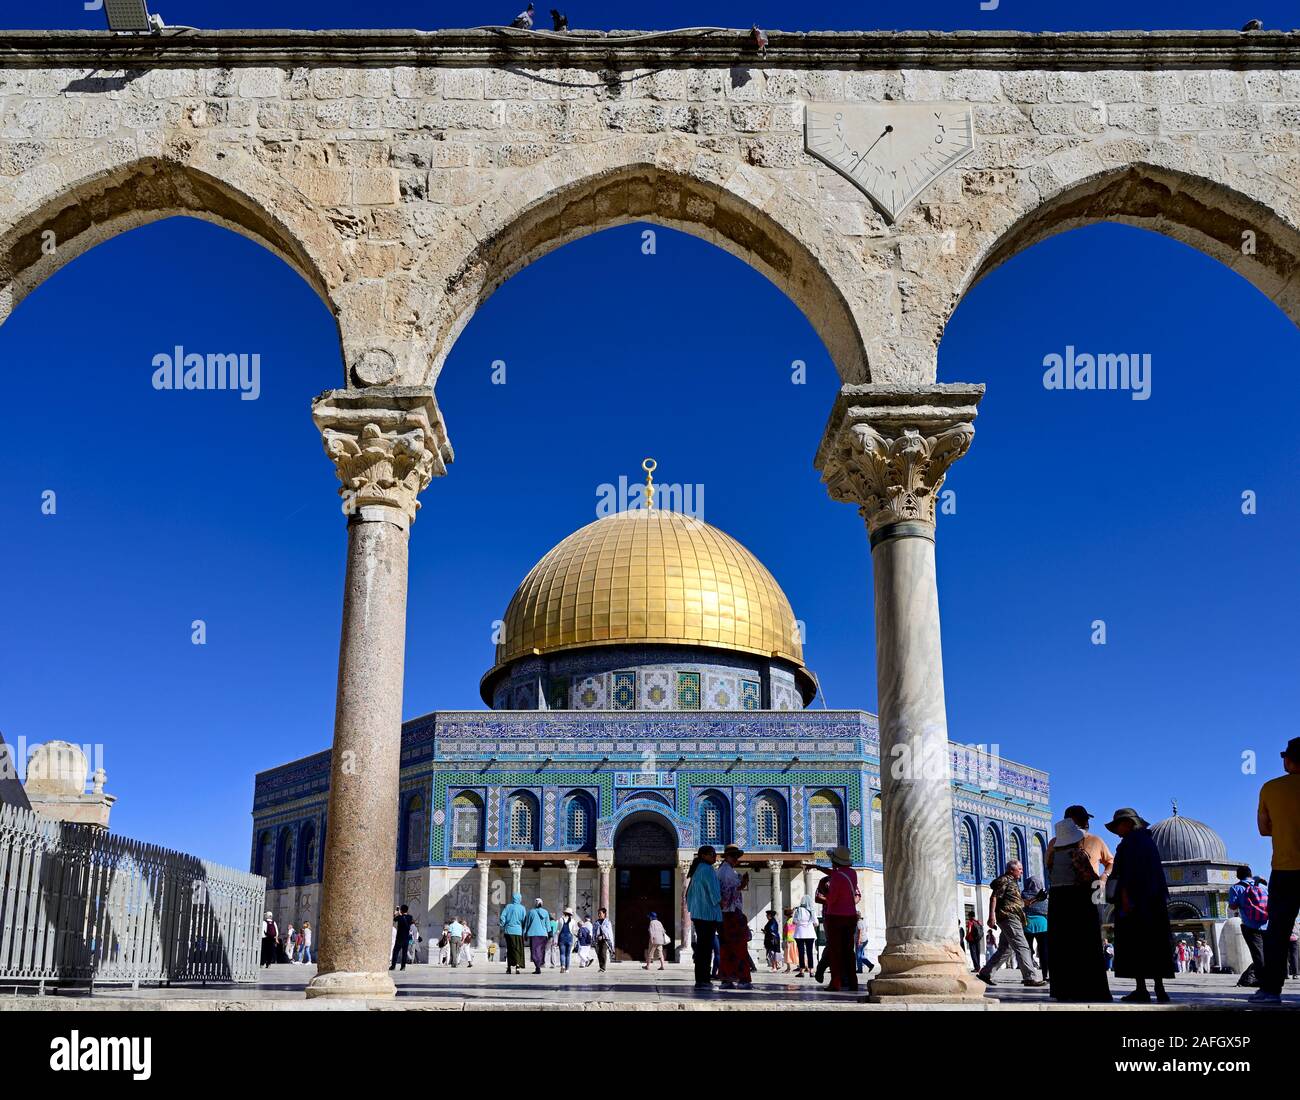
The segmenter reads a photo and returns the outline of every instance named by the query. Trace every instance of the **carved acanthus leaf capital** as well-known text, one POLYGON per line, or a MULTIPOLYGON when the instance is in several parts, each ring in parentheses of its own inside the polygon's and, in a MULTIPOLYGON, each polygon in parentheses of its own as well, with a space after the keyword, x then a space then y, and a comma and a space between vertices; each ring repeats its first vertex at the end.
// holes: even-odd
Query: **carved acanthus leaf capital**
POLYGON ((332 390, 313 401, 313 418, 321 432, 326 453, 335 464, 346 514, 366 516, 366 510, 385 509, 373 515, 390 515, 404 523, 413 522, 419 506, 418 495, 435 476, 442 476, 454 456, 432 390, 426 387, 373 387, 362 390, 332 390))
POLYGON ((975 431, 972 423, 984 387, 952 384, 916 388, 868 385, 845 386, 839 395, 816 461, 832 499, 857 504, 871 534, 892 524, 908 521, 935 524, 936 500, 949 467, 969 449, 975 431))

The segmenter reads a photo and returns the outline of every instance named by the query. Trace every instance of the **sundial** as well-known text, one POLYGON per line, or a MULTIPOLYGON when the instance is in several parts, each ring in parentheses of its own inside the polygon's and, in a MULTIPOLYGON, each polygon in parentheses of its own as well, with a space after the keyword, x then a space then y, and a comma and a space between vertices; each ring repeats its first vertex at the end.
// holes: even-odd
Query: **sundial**
POLYGON ((892 224, 932 181, 974 151, 973 111, 968 105, 945 103, 808 103, 805 110, 805 150, 855 184, 874 203, 892 224))

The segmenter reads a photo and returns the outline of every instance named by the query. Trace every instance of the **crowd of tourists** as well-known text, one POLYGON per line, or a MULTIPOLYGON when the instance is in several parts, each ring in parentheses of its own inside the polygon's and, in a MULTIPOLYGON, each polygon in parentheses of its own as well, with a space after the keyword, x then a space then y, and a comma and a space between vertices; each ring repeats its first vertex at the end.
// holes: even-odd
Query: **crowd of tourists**
MULTIPOLYGON (((1128 1002, 1170 1001, 1164 982, 1180 972, 1209 972, 1214 951, 1203 938, 1192 941, 1173 937, 1168 910, 1169 894, 1163 863, 1147 822, 1133 807, 1118 809, 1104 828, 1121 839, 1113 854, 1103 838, 1088 831, 1093 816, 1080 804, 1066 810, 1045 853, 1045 883, 1025 877, 1020 861, 1011 860, 990 887, 986 929, 972 913, 957 933, 980 979, 992 986, 998 968, 1015 963, 1026 986, 1048 988, 1052 999, 1068 1002, 1110 1002, 1108 971, 1135 982, 1135 989, 1121 999, 1128 1002), (1103 937, 1101 915, 1105 906, 1112 906, 1113 939, 1103 937)), ((1300 907, 1300 738, 1295 738, 1281 754, 1284 774, 1262 785, 1258 808, 1258 830, 1273 842, 1272 881, 1253 874, 1249 865, 1237 867, 1238 882, 1229 890, 1228 906, 1239 921, 1252 962, 1237 984, 1258 987, 1252 1001, 1279 1004, 1285 976, 1300 971, 1296 922, 1300 907)))
MULTIPOLYGON (((979 979, 992 986, 1001 967, 1017 967, 1026 986, 1047 988, 1051 999, 1064 1002, 1110 1002, 1109 973, 1135 981, 1124 1002, 1170 1001, 1165 982, 1179 973, 1209 973, 1215 952, 1205 938, 1173 936, 1164 866, 1147 822, 1132 806, 1116 810, 1104 828, 1119 839, 1114 852, 1103 838, 1089 830, 1094 815, 1077 803, 1066 809, 1045 852, 1043 879, 1025 877, 1022 863, 1013 859, 992 883, 984 923, 972 912, 957 929, 958 940, 979 979), (1102 915, 1110 907, 1112 935, 1103 935, 1102 915)), ((1284 979, 1300 975, 1300 944, 1295 927, 1300 908, 1300 738, 1294 738, 1281 754, 1284 774, 1262 785, 1258 807, 1258 830, 1272 841, 1272 871, 1268 880, 1242 864, 1227 903, 1239 922, 1251 961, 1238 984, 1258 987, 1252 1001, 1279 1004, 1284 979)), ((768 972, 825 980, 829 991, 857 991, 859 974, 869 968, 859 886, 848 848, 827 849, 828 864, 806 863, 804 868, 822 875, 813 895, 803 895, 796 906, 765 911, 760 938, 768 972)), ((690 918, 696 990, 750 990, 759 966, 751 952, 752 931, 744 902, 750 875, 739 867, 745 852, 731 843, 720 854, 709 844, 699 848, 688 870, 685 903, 690 918)), ((614 928, 604 907, 578 918, 569 906, 554 916, 538 897, 527 908, 517 892, 499 914, 499 931, 508 975, 597 966, 603 973, 615 958, 614 928)), ((263 924, 261 963, 311 963, 316 959, 310 922, 282 931, 269 910, 263 924)), ((470 926, 451 916, 429 949, 429 963, 473 967, 478 944, 470 926)), ((394 910, 391 969, 417 960, 421 938, 416 920, 404 904, 394 910)), ((672 942, 656 913, 649 913, 643 969, 663 969, 672 942)), ((486 958, 494 962, 498 944, 487 943, 486 958)))
MULTIPOLYGON (((860 910, 861 895, 848 847, 840 846, 826 851, 830 866, 811 863, 804 866, 823 875, 814 896, 804 895, 798 906, 783 910, 780 920, 775 909, 768 910, 762 935, 769 970, 822 980, 829 969, 830 981, 826 987, 829 991, 857 991, 859 972, 872 965, 865 960, 866 942, 860 910), (822 920, 816 923, 812 909, 816 902, 822 906, 822 920), (825 948, 817 952, 819 939, 825 948)), ((713 846, 700 847, 689 868, 686 900, 693 934, 694 983, 697 990, 711 990, 715 979, 722 990, 751 989, 757 965, 749 951, 750 929, 743 897, 749 886, 749 874, 738 870, 744 851, 732 843, 724 848, 721 859, 713 846)))
POLYGON ((304 921, 299 929, 290 923, 285 931, 281 932, 272 912, 268 910, 264 915, 261 941, 260 962, 263 969, 275 964, 309 964, 315 961, 313 934, 310 922, 304 921))

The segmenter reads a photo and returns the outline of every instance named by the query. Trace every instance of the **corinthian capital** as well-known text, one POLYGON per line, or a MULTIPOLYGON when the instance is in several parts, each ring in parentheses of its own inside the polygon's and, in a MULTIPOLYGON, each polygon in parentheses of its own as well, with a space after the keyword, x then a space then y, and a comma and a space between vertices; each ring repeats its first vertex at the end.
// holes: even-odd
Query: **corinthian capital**
POLYGON ((369 518, 388 518, 403 525, 413 522, 419 506, 417 496, 435 476, 442 476, 454 456, 432 390, 427 387, 372 387, 367 389, 327 391, 313 401, 312 416, 322 435, 327 456, 334 462, 347 512, 369 518))
POLYGON ((919 387, 868 385, 845 385, 838 396, 815 462, 832 499, 857 504, 871 535, 899 522, 935 524, 935 499, 950 466, 968 450, 974 434, 973 422, 983 385, 947 384, 919 387))

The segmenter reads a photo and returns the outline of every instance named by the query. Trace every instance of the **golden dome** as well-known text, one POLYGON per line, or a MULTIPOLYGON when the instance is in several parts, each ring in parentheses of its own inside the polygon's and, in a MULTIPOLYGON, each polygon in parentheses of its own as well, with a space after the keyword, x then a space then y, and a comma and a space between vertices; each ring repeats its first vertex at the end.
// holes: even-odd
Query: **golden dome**
POLYGON ((502 667, 520 657, 605 645, 672 645, 712 647, 781 659, 794 665, 805 696, 810 696, 814 680, 804 668, 799 631, 790 603, 770 573, 752 553, 724 532, 678 512, 635 508, 606 516, 571 534, 544 556, 524 579, 505 610, 503 642, 497 646, 495 667, 484 678, 485 685, 502 667))

